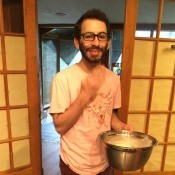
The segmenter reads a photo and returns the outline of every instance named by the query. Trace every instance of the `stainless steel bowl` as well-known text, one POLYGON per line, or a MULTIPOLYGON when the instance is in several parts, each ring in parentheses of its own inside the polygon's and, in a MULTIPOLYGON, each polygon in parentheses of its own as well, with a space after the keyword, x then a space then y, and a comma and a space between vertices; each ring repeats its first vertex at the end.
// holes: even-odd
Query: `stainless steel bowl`
POLYGON ((149 159, 152 152, 153 147, 157 145, 158 141, 153 137, 140 132, 135 131, 130 135, 128 131, 124 130, 120 130, 114 131, 115 130, 111 130, 102 133, 99 135, 100 139, 104 144, 106 148, 107 157, 108 159, 109 165, 121 171, 133 171, 137 170, 141 168, 146 164, 149 159), (117 141, 121 139, 121 141, 123 137, 123 143, 117 143, 117 141), (137 143, 133 144, 131 144, 135 142, 137 143), (126 140, 127 144, 125 142, 126 140))

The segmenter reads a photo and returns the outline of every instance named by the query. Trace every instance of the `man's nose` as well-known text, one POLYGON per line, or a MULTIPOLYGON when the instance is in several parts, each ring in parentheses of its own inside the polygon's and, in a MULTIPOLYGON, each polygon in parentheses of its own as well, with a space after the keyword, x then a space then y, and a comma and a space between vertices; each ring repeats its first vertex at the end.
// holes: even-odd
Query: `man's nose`
POLYGON ((93 41, 92 40, 92 45, 99 45, 98 35, 97 37, 96 35, 93 41))

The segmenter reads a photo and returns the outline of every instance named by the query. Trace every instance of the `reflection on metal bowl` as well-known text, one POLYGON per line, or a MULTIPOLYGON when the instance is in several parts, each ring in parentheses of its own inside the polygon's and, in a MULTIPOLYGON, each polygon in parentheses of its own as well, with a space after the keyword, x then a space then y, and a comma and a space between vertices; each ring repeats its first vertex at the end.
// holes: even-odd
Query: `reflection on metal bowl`
POLYGON ((121 171, 133 171, 137 170, 141 168, 146 164, 149 159, 152 152, 153 147, 157 145, 158 144, 157 140, 153 137, 140 132, 135 131, 130 135, 128 131, 124 130, 120 130, 114 131, 115 130, 111 130, 102 133, 99 135, 100 139, 104 144, 106 148, 107 157, 108 159, 109 165, 121 171))

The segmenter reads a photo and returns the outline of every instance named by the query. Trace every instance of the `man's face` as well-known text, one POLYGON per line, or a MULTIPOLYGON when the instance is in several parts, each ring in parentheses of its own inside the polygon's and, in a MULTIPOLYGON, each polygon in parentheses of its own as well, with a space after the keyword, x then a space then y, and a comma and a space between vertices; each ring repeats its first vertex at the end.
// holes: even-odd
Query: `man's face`
MULTIPOLYGON (((110 42, 109 40, 103 41, 99 41, 97 36, 95 36, 95 37, 93 41, 85 41, 85 40, 82 35, 78 43, 79 47, 80 52, 81 50, 82 56, 83 58, 90 63, 97 63, 101 62, 102 59, 106 52, 109 48, 109 44, 110 42)), ((88 19, 84 21, 83 21, 81 30, 81 34, 85 33, 90 32, 94 33, 95 35, 99 34, 100 33, 107 33, 107 31, 105 23, 101 21, 94 19, 88 19)))

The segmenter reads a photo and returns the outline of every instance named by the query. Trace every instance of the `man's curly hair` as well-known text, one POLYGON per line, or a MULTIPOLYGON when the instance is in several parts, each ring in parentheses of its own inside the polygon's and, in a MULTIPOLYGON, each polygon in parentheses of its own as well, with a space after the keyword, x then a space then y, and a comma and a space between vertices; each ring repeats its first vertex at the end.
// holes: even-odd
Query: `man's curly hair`
POLYGON ((74 35, 75 33, 75 38, 80 39, 81 31, 82 24, 84 20, 89 19, 96 19, 105 23, 106 24, 107 32, 107 33, 110 38, 110 24, 108 19, 105 13, 98 9, 93 9, 88 11, 77 21, 77 22, 74 27, 75 32, 74 35))

